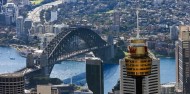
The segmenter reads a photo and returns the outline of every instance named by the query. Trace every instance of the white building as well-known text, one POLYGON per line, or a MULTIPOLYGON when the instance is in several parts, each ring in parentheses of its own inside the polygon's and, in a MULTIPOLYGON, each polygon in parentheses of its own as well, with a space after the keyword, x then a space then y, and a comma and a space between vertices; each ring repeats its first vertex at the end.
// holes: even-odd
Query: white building
POLYGON ((169 82, 171 83, 162 84, 161 87, 161 94, 175 94, 175 84, 177 83, 173 82, 169 82))
POLYGON ((57 10, 52 10, 51 13, 51 17, 50 21, 52 22, 57 20, 57 10))
POLYGON ((37 85, 37 94, 51 94, 51 85, 37 85))
MULTIPOLYGON (((146 75, 143 79, 143 89, 142 89, 144 93, 142 94, 160 94, 160 60, 153 55, 153 54, 149 52, 149 57, 153 59, 152 62, 151 75, 147 76, 146 75)), ((120 94, 136 94, 136 88, 135 90, 136 86, 135 87, 136 83, 135 79, 130 76, 127 76, 126 71, 125 61, 123 60, 121 60, 120 63, 120 94)))
POLYGON ((7 3, 7 4, 3 6, 3 10, 2 13, 4 13, 6 15, 11 17, 11 23, 14 23, 15 22, 17 17, 18 17, 19 11, 18 7, 13 3, 7 3))
POLYGON ((75 91, 74 90, 74 94, 93 94, 93 92, 88 89, 83 89, 75 91))

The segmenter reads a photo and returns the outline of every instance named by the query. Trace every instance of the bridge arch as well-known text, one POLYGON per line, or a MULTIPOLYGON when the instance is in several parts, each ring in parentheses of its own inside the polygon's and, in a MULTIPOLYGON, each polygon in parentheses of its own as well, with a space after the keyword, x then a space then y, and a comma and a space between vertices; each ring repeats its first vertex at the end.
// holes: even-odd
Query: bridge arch
MULTIPOLYGON (((48 65, 52 65, 56 62, 57 62, 59 58, 72 54, 76 51, 81 51, 85 49, 89 48, 89 49, 94 47, 98 48, 103 47, 107 45, 106 41, 105 41, 96 33, 92 30, 87 28, 79 27, 81 28, 70 28, 66 29, 61 32, 53 39, 52 40, 47 46, 44 50, 42 54, 42 55, 46 54, 47 56, 48 61, 48 65), (74 50, 74 47, 70 45, 73 41, 75 41, 80 38, 85 42, 85 47, 83 48, 78 48, 76 46, 74 50)), ((94 52, 95 53, 98 51, 94 52)))

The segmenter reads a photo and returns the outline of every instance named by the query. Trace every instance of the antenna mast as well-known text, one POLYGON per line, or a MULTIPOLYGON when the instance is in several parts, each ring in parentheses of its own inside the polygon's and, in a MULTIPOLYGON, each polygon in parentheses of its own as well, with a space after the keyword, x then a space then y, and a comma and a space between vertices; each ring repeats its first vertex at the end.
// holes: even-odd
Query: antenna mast
POLYGON ((139 26, 139 12, 138 7, 136 12, 137 18, 137 34, 136 38, 139 38, 140 35, 138 34, 140 33, 139 26))
POLYGON ((140 35, 139 22, 139 0, 137 0, 137 6, 136 10, 137 22, 137 34, 136 38, 139 39, 140 35))

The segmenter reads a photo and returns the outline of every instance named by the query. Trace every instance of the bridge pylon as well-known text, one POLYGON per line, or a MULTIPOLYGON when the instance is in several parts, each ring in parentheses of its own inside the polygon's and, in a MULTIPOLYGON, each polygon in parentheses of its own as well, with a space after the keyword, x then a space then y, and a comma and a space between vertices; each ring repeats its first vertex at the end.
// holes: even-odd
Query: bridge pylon
POLYGON ((45 51, 40 57, 40 62, 39 62, 41 69, 42 67, 41 74, 42 74, 46 77, 49 77, 50 73, 49 75, 49 68, 48 55, 45 51))

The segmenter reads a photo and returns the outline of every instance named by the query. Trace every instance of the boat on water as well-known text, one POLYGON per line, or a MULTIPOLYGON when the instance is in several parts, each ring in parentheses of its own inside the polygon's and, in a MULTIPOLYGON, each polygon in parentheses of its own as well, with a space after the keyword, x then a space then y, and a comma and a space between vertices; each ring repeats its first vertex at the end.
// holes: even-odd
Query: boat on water
POLYGON ((10 60, 15 60, 15 58, 10 58, 10 60))

